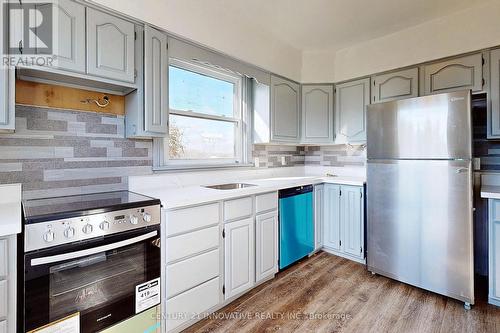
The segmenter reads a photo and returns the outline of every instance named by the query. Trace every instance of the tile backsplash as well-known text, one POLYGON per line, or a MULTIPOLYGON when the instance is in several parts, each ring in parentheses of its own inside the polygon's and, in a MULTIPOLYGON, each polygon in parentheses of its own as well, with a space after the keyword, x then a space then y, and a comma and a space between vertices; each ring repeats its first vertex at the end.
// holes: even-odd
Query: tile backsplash
MULTIPOLYGON (((102 192, 128 189, 128 177, 152 174, 152 140, 127 140, 124 134, 125 122, 124 117, 98 113, 44 108, 20 105, 16 105, 16 133, 0 134, 0 184, 23 183, 23 199, 102 192)), ((365 166, 365 151, 358 148, 339 145, 315 147, 311 146, 275 145, 253 145, 252 157, 259 159, 259 168, 295 167, 309 165, 340 167, 365 166)))
POLYGON ((151 174, 152 158, 152 141, 128 140, 124 138, 124 117, 96 113, 49 109, 16 105, 16 132, 11 134, 0 134, 0 184, 23 183, 23 198, 34 198, 128 189, 127 177, 131 175, 151 174))
POLYGON ((305 165, 315 165, 339 167, 362 167, 366 165, 366 149, 362 146, 336 145, 331 145, 327 146, 310 146, 306 147, 305 158, 305 165))
POLYGON ((253 158, 259 158, 259 167, 275 168, 276 167, 289 167, 301 165, 311 165, 341 167, 363 167, 366 163, 366 148, 359 146, 338 145, 314 146, 264 145, 255 145, 253 149, 253 158), (285 165, 281 164, 283 156, 285 159, 285 165))

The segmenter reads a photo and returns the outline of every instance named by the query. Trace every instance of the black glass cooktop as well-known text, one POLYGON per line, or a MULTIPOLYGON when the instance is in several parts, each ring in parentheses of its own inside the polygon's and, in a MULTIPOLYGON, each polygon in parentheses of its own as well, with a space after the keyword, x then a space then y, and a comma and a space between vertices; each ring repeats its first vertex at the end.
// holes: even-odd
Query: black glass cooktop
POLYGON ((112 211, 160 204, 160 200, 132 192, 128 191, 117 191, 110 192, 91 194, 28 200, 23 201, 24 219, 26 224, 76 217, 109 212, 112 211))

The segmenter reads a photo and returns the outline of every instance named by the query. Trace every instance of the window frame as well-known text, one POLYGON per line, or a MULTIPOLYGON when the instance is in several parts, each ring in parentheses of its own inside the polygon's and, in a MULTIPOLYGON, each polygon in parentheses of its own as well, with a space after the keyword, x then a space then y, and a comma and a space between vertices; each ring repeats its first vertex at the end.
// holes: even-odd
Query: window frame
POLYGON ((216 66, 170 58, 169 65, 177 68, 223 81, 228 82, 234 85, 233 98, 233 107, 234 115, 233 117, 213 115, 192 111, 171 109, 169 104, 168 126, 170 126, 170 115, 175 115, 197 119, 212 120, 231 123, 235 125, 235 158, 193 159, 170 159, 164 145, 169 139, 169 133, 163 138, 158 138, 154 139, 153 150, 153 170, 158 171, 192 169, 225 168, 229 167, 250 166, 249 161, 250 143, 249 141, 251 137, 249 125, 251 121, 249 114, 248 100, 250 95, 247 92, 248 79, 243 76, 216 66))

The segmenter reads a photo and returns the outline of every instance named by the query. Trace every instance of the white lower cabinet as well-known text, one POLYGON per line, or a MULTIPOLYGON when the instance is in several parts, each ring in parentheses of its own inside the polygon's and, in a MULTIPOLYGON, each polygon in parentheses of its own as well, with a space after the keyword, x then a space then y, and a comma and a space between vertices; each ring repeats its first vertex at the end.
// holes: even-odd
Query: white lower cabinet
POLYGON ((500 200, 493 199, 489 199, 489 250, 489 292, 488 299, 489 303, 500 307, 500 200))
POLYGON ((220 300, 220 285, 219 278, 217 277, 168 300, 166 301, 167 330, 170 331, 176 330, 179 326, 193 320, 198 319, 210 309, 219 304, 220 300))
POLYGON ((225 270, 225 300, 239 294, 251 288, 255 282, 255 276, 254 272, 255 268, 254 223, 253 217, 246 219, 225 224, 224 229, 224 240, 225 250, 224 254, 225 270))
POLYGON ((352 186, 329 184, 325 184, 324 231, 324 248, 329 252, 361 263, 365 263, 364 248, 364 188, 360 186, 352 186))
POLYGON ((314 185, 314 217, 315 233, 314 231, 315 237, 315 251, 321 249, 323 245, 323 237, 324 215, 324 184, 314 185))
POLYGON ((256 232, 255 231, 256 239, 256 252, 255 250, 256 258, 255 260, 256 264, 256 273, 255 271, 256 282, 262 281, 271 276, 274 276, 278 270, 278 220, 277 211, 273 211, 265 214, 257 215, 255 220, 256 232))
POLYGON ((325 197, 324 202, 324 225, 323 246, 329 249, 340 251, 341 247, 341 239, 340 235, 341 229, 340 224, 340 185, 324 184, 325 197))
POLYGON ((278 192, 270 192, 262 194, 180 209, 166 211, 163 232, 166 241, 163 270, 163 284, 166 288, 163 292, 163 312, 166 318, 166 331, 170 333, 185 329, 207 314, 216 310, 252 288, 258 283, 273 277, 278 272, 278 192))
POLYGON ((0 333, 12 333, 16 332, 16 285, 17 279, 16 271, 17 235, 8 236, 0 238, 0 333))

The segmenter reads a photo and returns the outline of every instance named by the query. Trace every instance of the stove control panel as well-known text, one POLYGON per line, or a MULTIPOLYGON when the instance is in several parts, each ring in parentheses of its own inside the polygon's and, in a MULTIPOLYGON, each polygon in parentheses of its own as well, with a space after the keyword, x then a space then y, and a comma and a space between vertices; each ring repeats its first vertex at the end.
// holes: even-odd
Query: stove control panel
POLYGON ((159 224, 161 213, 159 205, 122 210, 86 216, 39 223, 27 224, 25 227, 25 251, 27 252, 69 243, 113 234, 159 224))

